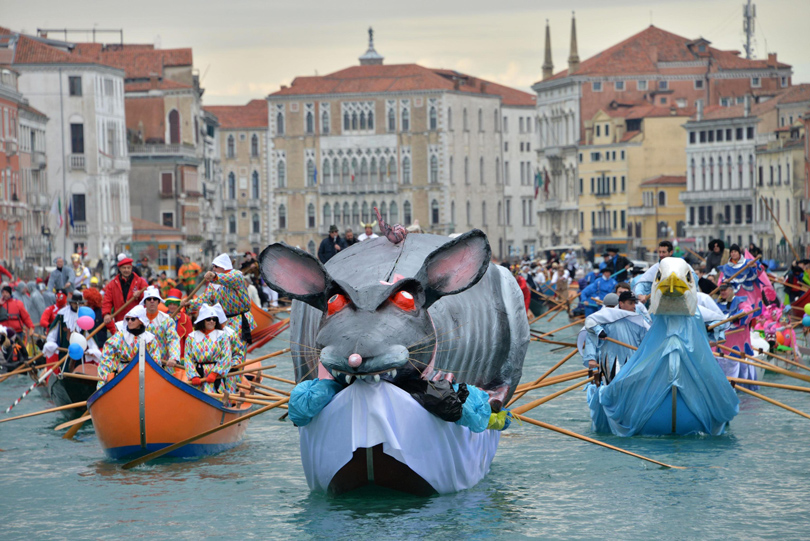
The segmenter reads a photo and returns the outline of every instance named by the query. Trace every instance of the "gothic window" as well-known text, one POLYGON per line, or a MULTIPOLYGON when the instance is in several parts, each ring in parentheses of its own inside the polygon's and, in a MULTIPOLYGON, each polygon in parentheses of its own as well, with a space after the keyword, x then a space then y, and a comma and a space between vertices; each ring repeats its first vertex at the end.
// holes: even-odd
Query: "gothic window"
POLYGON ((353 222, 351 222, 350 208, 348 203, 344 203, 343 208, 343 219, 344 225, 349 225, 353 222))
POLYGON ((434 184, 438 184, 438 160, 437 156, 433 155, 430 159, 430 183, 434 184))
POLYGON ((315 164, 313 160, 309 159, 308 158, 306 168, 306 172, 307 176, 306 183, 307 186, 314 186, 317 182, 315 175, 316 175, 315 170, 315 164))
POLYGON ((367 127, 370 131, 374 129, 374 115, 372 111, 369 111, 367 117, 367 127))
POLYGON ((407 156, 403 158, 402 165, 402 180, 403 184, 411 184, 411 165, 410 160, 407 156))
POLYGON ((497 222, 498 226, 503 225, 503 217, 502 202, 499 201, 497 205, 497 222))
POLYGON ((431 106, 429 113, 429 130, 433 131, 437 130, 437 115, 436 106, 431 106))
POLYGON ((438 201, 434 199, 431 204, 431 221, 432 225, 438 225, 440 216, 439 215, 439 206, 438 201))
POLYGON ((307 228, 316 228, 316 218, 315 207, 313 203, 309 203, 307 210, 307 228))
POLYGON ((389 216, 390 220, 389 223, 394 224, 398 224, 398 208, 396 202, 391 201, 389 208, 389 216))
POLYGON ((313 134, 314 132, 314 116, 312 112, 308 111, 306 114, 306 133, 309 134, 313 134))
POLYGON ((251 180, 252 182, 252 198, 256 200, 260 199, 260 179, 258 171, 253 171, 251 180))
POLYGON ((257 134, 253 134, 251 138, 251 157, 258 157, 259 155, 259 138, 257 134))
POLYGON ((351 163, 351 180, 353 181, 357 180, 357 176, 359 172, 359 170, 358 163, 356 158, 352 158, 351 163))
MULTIPOLYGON (((332 222, 330 222, 336 225, 340 225, 341 221, 341 208, 339 203, 335 203, 333 207, 333 211, 332 222)), ((327 223, 325 221, 324 225, 327 223)))
POLYGON ((396 124, 395 113, 393 109, 389 109, 388 112, 388 128, 387 128, 389 132, 393 132, 396 131, 396 124))
POLYGON ((448 170, 450 182, 452 184, 454 184, 454 161, 453 156, 449 156, 449 165, 448 170))
POLYGON ((376 182, 379 180, 377 176, 378 173, 377 168, 377 162, 376 158, 372 157, 370 161, 370 178, 371 182, 376 182))
POLYGON ((339 162, 337 158, 334 158, 332 162, 332 183, 336 183, 341 181, 340 172, 339 162))
POLYGON ((388 218, 387 205, 385 201, 381 202, 381 203, 379 208, 381 216, 384 221, 388 222, 388 218))
POLYGON ((455 202, 456 201, 451 200, 450 217, 450 224, 454 227, 456 223, 455 202))
POLYGON ((276 128, 277 135, 284 135, 284 116, 282 112, 278 112, 277 115, 276 121, 276 125, 277 129, 276 128))
POLYGON ((252 216, 252 233, 255 234, 259 234, 260 232, 260 218, 258 213, 253 213, 252 216))
POLYGON ((350 181, 350 175, 349 162, 347 158, 344 158, 342 162, 342 183, 346 183, 350 181))
POLYGON ((465 184, 469 185, 469 161, 468 157, 465 157, 464 162, 464 178, 465 184))
POLYGON ((228 199, 236 199, 236 180, 234 172, 230 172, 228 176, 228 199))
POLYGON ((366 223, 370 222, 370 214, 368 202, 364 201, 362 205, 362 220, 365 224, 366 223))
POLYGON ((352 223, 355 224, 359 224, 360 220, 360 217, 359 206, 357 202, 354 202, 352 206, 352 223))
POLYGON ((180 117, 179 113, 175 108, 168 114, 169 134, 169 142, 172 144, 180 144, 181 140, 180 129, 180 117))
POLYGON ((464 131, 468 131, 468 127, 467 110, 465 107, 463 110, 463 120, 462 118, 463 124, 463 129, 464 131))
POLYGON ((448 107, 448 108, 447 118, 448 130, 452 131, 453 129, 452 116, 452 108, 448 107))
MULTIPOLYGON (((472 224, 471 217, 471 205, 470 201, 466 201, 466 222, 468 226, 472 224)), ((439 221, 437 220, 433 222, 435 224, 439 221)))
MULTIPOLYGON (((362 158, 361 162, 360 173, 360 181, 365 184, 367 184, 369 179, 368 178, 368 164, 366 158, 362 158)), ((361 115, 362 117, 362 112, 361 115)))
POLYGON ((403 225, 410 225, 412 222, 412 209, 410 201, 405 201, 403 205, 403 225))
POLYGON ((353 112, 351 116, 351 129, 353 130, 357 130, 358 128, 358 116, 356 112, 353 112))
POLYGON ((286 229, 287 225, 286 209, 285 205, 280 205, 278 211, 278 223, 279 229, 286 229))
POLYGON ((379 166, 379 178, 380 182, 384 182, 388 181, 387 162, 384 157, 380 159, 379 166))
POLYGON ((393 156, 389 160, 388 169, 388 173, 391 180, 395 182, 397 181, 397 168, 396 161, 393 156))
POLYGON ((323 218, 322 222, 324 225, 333 223, 332 219, 332 215, 330 203, 326 203, 323 207, 323 218))
POLYGON ((479 108, 478 113, 478 131, 484 131, 483 126, 483 114, 482 109, 479 108))
POLYGON ((707 187, 707 189, 713 189, 714 173, 714 162, 713 157, 709 157, 709 183, 707 187))
POLYGON ((361 112, 359 116, 360 121, 359 126, 361 130, 365 130, 366 128, 366 117, 365 112, 361 112))
POLYGON ((487 225, 486 202, 482 202, 482 225, 485 226, 487 225))
POLYGON ((499 158, 496 158, 495 163, 495 170, 496 184, 500 184, 501 182, 500 169, 500 162, 499 158))
POLYGON ((343 117, 343 130, 348 132, 351 128, 350 121, 350 116, 348 112, 349 111, 345 111, 343 117))
POLYGON ((233 135, 229 135, 227 141, 227 157, 230 158, 234 158, 235 156, 235 139, 233 135))
POLYGON ((277 166, 278 188, 282 188, 286 187, 286 171, 285 162, 279 159, 277 166))
POLYGON ((402 111, 401 126, 403 131, 407 132, 410 128, 409 124, 410 122, 409 113, 409 109, 405 108, 402 111))
POLYGON ((327 111, 323 111, 322 114, 321 125, 322 133, 325 134, 329 134, 330 131, 329 114, 327 111))
POLYGON ((322 169, 322 173, 323 177, 322 180, 323 184, 330 183, 332 182, 331 176, 331 172, 330 161, 326 158, 323 163, 322 169))
POLYGON ((480 156, 479 161, 479 181, 481 185, 485 184, 484 165, 484 158, 480 156))
POLYGON ((228 220, 228 233, 232 235, 238 234, 237 233, 237 226, 236 217, 232 214, 230 214, 228 220))
POLYGON ((309 253, 313 256, 317 255, 316 254, 316 246, 314 241, 310 240, 307 245, 307 249, 309 253))

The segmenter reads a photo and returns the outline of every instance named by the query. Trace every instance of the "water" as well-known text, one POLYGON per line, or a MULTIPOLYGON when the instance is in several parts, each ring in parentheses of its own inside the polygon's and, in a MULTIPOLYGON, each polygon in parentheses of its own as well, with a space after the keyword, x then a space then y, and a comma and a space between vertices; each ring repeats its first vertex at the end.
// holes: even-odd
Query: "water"
MULTIPOLYGON (((300 463, 297 430, 274 409, 252 420, 244 444, 228 452, 196 461, 163 460, 127 472, 105 459, 91 428, 80 431, 76 441, 65 441, 52 428, 62 421, 56 414, 0 424, 0 484, 7 498, 0 510, 0 539, 106 538, 278 538, 393 539, 423 537, 453 539, 534 537, 584 539, 604 538, 647 539, 807 538, 807 503, 810 498, 810 421, 746 395, 740 395, 741 411, 725 437, 623 438, 591 434, 584 392, 577 390, 532 410, 531 416, 667 463, 688 467, 684 470, 670 470, 530 425, 513 426, 503 436, 489 475, 473 489, 455 494, 422 499, 374 489, 363 490, 337 499, 309 492, 300 463)), ((549 353, 552 346, 531 343, 523 381, 535 378, 560 358, 560 352, 549 353)), ((810 394, 766 388, 762 393, 810 413, 810 394)), ((0 406, 10 404, 29 384, 22 377, 0 384, 0 406)), ((33 393, 12 411, 17 415, 49 407, 42 397, 33 393)), ((561 368, 560 373, 581 368, 578 355, 561 368)), ((292 371, 280 358, 275 374, 289 377, 292 371)), ((264 348, 268 352, 283 347, 286 334, 264 348)), ((573 341, 574 329, 559 332, 556 340, 573 341)), ((769 376, 769 381, 802 384, 784 376, 769 376)), ((549 330, 563 324, 559 319, 539 326, 549 330)))

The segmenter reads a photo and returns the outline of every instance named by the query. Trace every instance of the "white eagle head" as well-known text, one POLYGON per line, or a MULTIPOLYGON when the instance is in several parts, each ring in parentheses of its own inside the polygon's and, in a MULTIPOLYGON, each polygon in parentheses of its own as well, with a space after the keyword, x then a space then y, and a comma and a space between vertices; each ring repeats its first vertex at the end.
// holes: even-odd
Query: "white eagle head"
POLYGON ((668 257, 661 260, 652 286, 650 312, 659 315, 694 315, 697 307, 697 286, 691 266, 680 258, 668 257))

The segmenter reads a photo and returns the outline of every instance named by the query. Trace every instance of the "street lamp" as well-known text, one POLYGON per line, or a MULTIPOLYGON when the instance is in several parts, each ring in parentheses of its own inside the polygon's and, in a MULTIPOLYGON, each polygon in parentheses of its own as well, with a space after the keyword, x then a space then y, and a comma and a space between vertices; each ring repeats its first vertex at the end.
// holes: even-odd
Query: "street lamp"
POLYGON ((48 226, 42 224, 41 229, 41 234, 45 237, 48 244, 48 265, 52 261, 52 257, 51 250, 52 252, 51 237, 51 232, 48 226))

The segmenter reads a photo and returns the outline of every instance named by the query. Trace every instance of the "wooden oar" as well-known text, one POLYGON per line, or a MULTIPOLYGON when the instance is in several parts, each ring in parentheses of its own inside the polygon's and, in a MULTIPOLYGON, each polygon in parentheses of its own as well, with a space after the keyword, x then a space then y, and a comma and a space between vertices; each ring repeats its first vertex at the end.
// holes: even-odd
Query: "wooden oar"
POLYGON ((550 317, 548 321, 550 322, 553 321, 554 318, 561 313, 563 313, 563 309, 561 308, 566 308, 565 313, 568 313, 567 306, 563 305, 560 305, 559 310, 550 317))
MULTIPOLYGON (((250 384, 258 388, 275 391, 277 392, 277 390, 272 387, 256 382, 251 381, 250 384)), ((266 376, 267 375, 263 376, 266 377, 266 376)))
POLYGON ((587 368, 558 376, 548 378, 542 382, 535 385, 528 384, 523 387, 519 387, 517 391, 529 391, 562 383, 585 376, 588 372, 587 368))
MULTIPOLYGON (((724 277, 723 283, 727 282, 731 282, 735 278, 744 271, 755 264, 762 256, 760 253, 754 260, 750 261, 731 276, 732 277, 726 278, 724 277)), ((720 288, 719 284, 716 288, 709 293, 710 296, 714 296, 720 288)))
POLYGON ((548 336, 552 335, 560 331, 571 327, 579 324, 583 322, 585 318, 579 318, 557 329, 550 331, 544 333, 540 335, 535 335, 536 338, 544 338, 548 336))
POLYGON ((745 388, 741 386, 736 387, 736 389, 741 391, 745 393, 756 397, 762 400, 797 414, 810 420, 810 415, 792 407, 758 393, 745 388))
POLYGON ((26 414, 13 417, 7 418, 0 420, 0 423, 2 423, 41 415, 51 413, 82 407, 86 405, 86 401, 83 401, 61 406, 26 414))
POLYGON ((533 322, 538 320, 546 316, 547 315, 560 311, 563 307, 562 305, 558 305, 548 310, 539 316, 536 317, 533 322))
MULTIPOLYGON (((579 350, 573 350, 560 361, 553 366, 545 373, 532 383, 531 385, 535 385, 540 383, 554 371, 561 366, 575 355, 579 350)), ((507 407, 524 396, 527 391, 522 391, 514 395, 507 405, 507 407)))
POLYGON ((769 212, 773 220, 775 221, 783 236, 783 237, 791 249, 794 255, 796 261, 799 261, 801 259, 796 251, 787 235, 786 235, 777 218, 774 214, 767 200, 764 196, 760 196, 765 205, 769 212))
POLYGON ((683 467, 675 466, 660 462, 605 443, 601 442, 566 429, 520 415, 513 414, 515 418, 540 427, 594 444, 616 451, 656 464, 667 468, 678 469, 686 469, 683 467))
POLYGON ((296 385, 296 382, 291 380, 272 375, 264 374, 263 377, 264 378, 270 379, 286 383, 293 385, 296 385))
POLYGON ((219 375, 219 378, 225 378, 238 375, 253 373, 259 372, 269 369, 274 368, 278 365, 271 365, 267 366, 263 366, 255 368, 249 369, 233 372, 228 373, 223 376, 219 375))
POLYGON ((170 318, 174 318, 179 312, 182 307, 183 309, 183 303, 194 297, 199 290, 202 286, 208 284, 208 282, 202 279, 195 287, 190 294, 183 298, 180 303, 172 307, 168 314, 170 318))
POLYGON ((615 343, 616 344, 627 348, 632 350, 636 350, 639 348, 609 337, 605 337, 604 340, 615 343))
POLYGON ((261 356, 256 358, 248 359, 241 363, 236 365, 231 368, 241 368, 245 366, 271 358, 278 356, 291 351, 290 347, 281 350, 261 356))
POLYGON ((84 416, 66 422, 56 426, 53 430, 57 431, 72 427, 77 424, 81 424, 85 422, 90 419, 90 415, 88 411, 84 416))
POLYGON ((750 310, 752 311, 743 312, 714 323, 708 326, 706 329, 711 330, 725 323, 734 321, 752 314, 758 310, 750 310))
POLYGON ((512 414, 522 414, 527 412, 536 407, 557 397, 580 387, 594 380, 593 377, 589 377, 577 383, 566 388, 541 398, 515 408, 511 410, 512 414))
POLYGON ((75 424, 73 424, 70 428, 61 438, 64 439, 72 440, 83 424, 87 421, 91 419, 90 413, 88 412, 83 416, 76 420, 75 424))
POLYGON ((83 374, 65 372, 60 375, 63 377, 78 379, 94 381, 102 381, 102 377, 94 376, 83 374))
POLYGON ((810 393, 810 387, 806 387, 789 385, 760 381, 746 379, 733 377, 727 377, 728 380, 738 383, 783 389, 810 393))
POLYGON ((769 273, 765 273, 771 280, 791 288, 796 289, 803 291, 807 291, 810 290, 810 287, 802 284, 792 284, 769 273))
POLYGON ((282 405, 288 402, 290 398, 287 397, 251 412, 213 428, 169 446, 136 459, 127 463, 122 466, 123 469, 127 470, 144 463, 153 460, 181 447, 224 429, 247 420, 248 419, 282 405))
POLYGON ((790 364, 807 371, 810 371, 810 367, 803 364, 772 353, 768 351, 765 351, 762 349, 757 350, 761 353, 777 359, 789 364, 790 364))
POLYGON ((25 361, 23 365, 6 374, 0 375, 0 382, 4 381, 15 375, 23 374, 34 369, 34 365, 30 364, 42 357, 45 354, 41 352, 35 356, 25 361))
POLYGON ((690 253, 697 257, 705 263, 706 263, 707 259, 702 256, 696 252, 687 247, 683 246, 684 249, 690 253))
POLYGON ((718 348, 734 355, 727 357, 732 360, 759 367, 797 379, 808 382, 810 382, 810 376, 796 373, 777 367, 774 365, 765 361, 760 360, 746 354, 742 354, 744 358, 739 358, 740 352, 719 344, 718 348))
POLYGON ((531 337, 531 340, 534 341, 540 341, 540 342, 563 346, 572 347, 577 348, 577 343, 563 342, 555 341, 542 338, 531 337))

